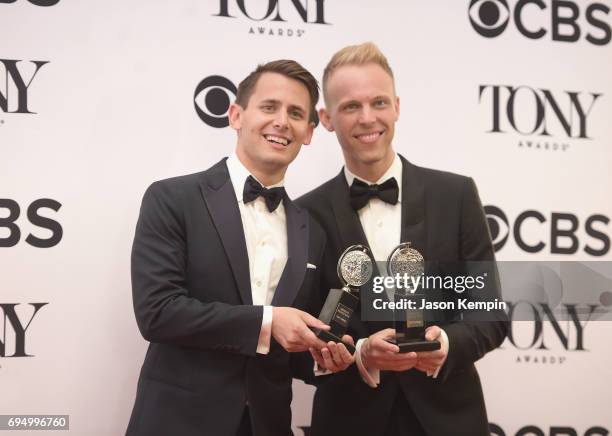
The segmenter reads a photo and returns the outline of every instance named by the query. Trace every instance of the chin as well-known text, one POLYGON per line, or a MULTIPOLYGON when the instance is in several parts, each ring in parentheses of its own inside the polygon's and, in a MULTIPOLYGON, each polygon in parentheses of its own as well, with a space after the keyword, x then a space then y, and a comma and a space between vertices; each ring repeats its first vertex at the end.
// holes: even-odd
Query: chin
POLYGON ((378 162, 385 159, 386 154, 384 150, 375 149, 377 150, 369 150, 358 155, 358 160, 364 164, 370 164, 378 162))
POLYGON ((267 166, 276 168, 277 167, 286 166, 292 161, 285 155, 279 155, 275 153, 266 153, 260 157, 261 161, 267 166))

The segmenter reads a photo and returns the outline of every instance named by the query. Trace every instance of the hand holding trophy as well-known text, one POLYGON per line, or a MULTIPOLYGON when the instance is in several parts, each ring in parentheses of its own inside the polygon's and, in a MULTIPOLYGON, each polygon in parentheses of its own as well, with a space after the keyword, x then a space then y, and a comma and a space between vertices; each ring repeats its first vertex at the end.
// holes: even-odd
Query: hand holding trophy
POLYGON ((329 331, 320 330, 316 331, 317 336, 324 341, 342 342, 352 355, 355 351, 354 346, 342 341, 342 337, 348 328, 349 320, 358 304, 360 287, 369 281, 373 272, 373 262, 368 248, 362 245, 353 245, 346 249, 339 259, 337 267, 337 274, 343 284, 342 289, 330 289, 329 293, 318 318, 330 327, 329 331))
MULTIPOLYGON (((414 281, 410 280, 410 277, 418 277, 424 273, 424 257, 407 242, 399 245, 393 250, 388 259, 387 268, 389 276, 395 277, 398 273, 400 277, 408 276, 407 286, 401 290, 396 289, 394 298, 396 302, 401 299, 413 301, 412 307, 420 307, 420 302, 424 297, 422 288, 413 286, 414 281)), ((399 346, 401 353, 439 350, 441 345, 439 341, 426 341, 425 334, 424 310, 415 308, 407 308, 403 310, 395 310, 395 338, 388 341, 399 346)))

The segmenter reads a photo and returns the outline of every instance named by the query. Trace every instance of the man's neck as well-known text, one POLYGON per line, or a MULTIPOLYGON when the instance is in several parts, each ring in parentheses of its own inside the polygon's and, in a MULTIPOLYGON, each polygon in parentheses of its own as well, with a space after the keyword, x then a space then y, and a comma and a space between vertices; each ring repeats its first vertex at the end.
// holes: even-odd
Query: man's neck
POLYGON ((360 178, 373 184, 379 181, 382 176, 387 172, 393 163, 395 156, 395 152, 391 152, 385 159, 372 163, 358 163, 346 161, 347 169, 353 174, 360 178))

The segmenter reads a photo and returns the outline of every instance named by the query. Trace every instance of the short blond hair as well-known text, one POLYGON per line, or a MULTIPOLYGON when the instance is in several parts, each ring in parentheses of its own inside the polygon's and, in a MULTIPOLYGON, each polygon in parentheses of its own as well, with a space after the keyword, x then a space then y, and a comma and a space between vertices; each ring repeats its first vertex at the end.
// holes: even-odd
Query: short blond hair
POLYGON ((327 83, 332 72, 341 66, 350 65, 362 65, 372 63, 379 65, 383 70, 389 74, 393 81, 394 86, 394 75, 386 57, 378 47, 373 42, 366 42, 358 45, 346 46, 334 54, 325 68, 323 73, 322 86, 324 98, 327 102, 327 83))

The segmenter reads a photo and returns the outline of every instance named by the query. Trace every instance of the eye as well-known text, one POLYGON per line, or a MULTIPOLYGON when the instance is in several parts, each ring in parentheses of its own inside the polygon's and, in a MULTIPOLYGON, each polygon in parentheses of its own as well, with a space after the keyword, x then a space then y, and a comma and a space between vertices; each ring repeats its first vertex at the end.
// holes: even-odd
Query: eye
POLYGON ((303 115, 301 111, 294 110, 296 111, 290 111, 290 116, 295 119, 302 119, 303 117, 303 115))
POLYGON ((343 108, 344 111, 353 111, 359 108, 357 103, 347 103, 343 108))
POLYGON ((212 127, 219 128, 227 127, 229 124, 228 110, 231 102, 235 97, 237 90, 235 86, 231 81, 224 77, 215 75, 207 77, 200 82, 196 88, 194 94, 194 105, 197 113, 201 120, 212 127))
POLYGON ((374 106, 379 108, 387 106, 387 102, 388 101, 380 99, 382 100, 377 100, 374 102, 374 106))
POLYGON ((510 15, 509 8, 506 0, 472 0, 468 10, 470 21, 474 29, 482 36, 490 38, 498 36, 504 31, 508 23, 510 15))
POLYGON ((499 207, 489 205, 484 207, 485 212, 493 244, 494 250, 497 252, 504 246, 509 236, 509 222, 504 212, 499 207))

